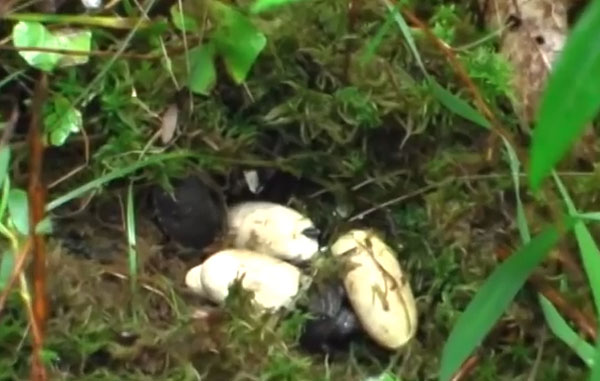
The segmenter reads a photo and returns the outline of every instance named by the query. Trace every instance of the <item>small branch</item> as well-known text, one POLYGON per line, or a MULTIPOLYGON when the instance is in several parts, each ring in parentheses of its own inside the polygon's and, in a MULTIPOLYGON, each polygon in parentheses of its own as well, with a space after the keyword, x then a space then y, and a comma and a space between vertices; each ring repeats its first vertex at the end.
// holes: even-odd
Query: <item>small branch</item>
POLYGON ((76 24, 88 26, 95 26, 118 29, 133 29, 139 23, 138 28, 146 28, 155 25, 155 22, 133 18, 110 17, 102 16, 78 15, 67 15, 43 13, 12 13, 3 15, 2 19, 14 21, 23 21, 68 24, 76 24))
POLYGON ((48 314, 48 305, 46 291, 46 257, 44 237, 36 232, 39 222, 43 220, 45 207, 45 191, 42 180, 44 144, 42 138, 42 111, 48 90, 48 79, 46 73, 40 72, 34 91, 31 120, 28 137, 30 150, 29 184, 28 191, 30 210, 30 236, 33 243, 33 327, 38 330, 33 336, 33 364, 31 378, 35 381, 41 381, 46 380, 45 373, 41 360, 41 352, 43 348, 43 343, 45 324, 48 314))

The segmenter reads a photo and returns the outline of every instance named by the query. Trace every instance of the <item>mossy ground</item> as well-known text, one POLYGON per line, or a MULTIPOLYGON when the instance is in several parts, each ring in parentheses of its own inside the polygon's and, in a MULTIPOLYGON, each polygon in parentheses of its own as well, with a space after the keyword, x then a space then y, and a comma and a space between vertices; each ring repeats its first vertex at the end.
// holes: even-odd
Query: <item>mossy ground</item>
MULTIPOLYGON (((156 129, 157 121, 144 110, 163 110, 178 97, 183 97, 181 136, 169 150, 190 149, 204 157, 197 161, 174 160, 144 170, 136 189, 139 276, 134 293, 128 278, 127 245, 118 196, 125 201, 124 182, 111 183, 81 214, 58 220, 49 244, 49 298, 52 312, 47 329, 45 358, 54 380, 364 380, 388 370, 400 380, 436 380, 442 347, 458 316, 496 264, 495 250, 518 242, 513 187, 507 162, 485 160, 487 132, 449 113, 429 93, 401 34, 391 27, 367 65, 360 62, 386 16, 378 2, 362 4, 354 31, 348 31, 347 1, 315 0, 280 9, 256 24, 267 34, 268 44, 244 86, 233 85, 223 71, 211 97, 191 96, 172 85, 170 75, 159 62, 121 59, 109 70, 92 102, 82 111, 89 134, 93 137, 91 165, 50 191, 54 197, 119 166, 135 161, 156 129), (231 179, 239 180, 241 169, 269 167, 278 171, 274 181, 267 183, 265 197, 291 203, 309 214, 329 238, 353 225, 376 228, 397 251, 419 303, 419 331, 414 340, 396 354, 383 354, 357 343, 347 355, 333 359, 304 352, 296 342, 304 317, 301 313, 258 316, 241 304, 222 311, 200 309, 200 302, 183 287, 183 275, 199 258, 178 256, 150 220, 141 185, 199 166, 232 188, 231 179), (406 198, 360 218, 351 218, 404 194, 406 198), (137 100, 130 96, 135 87, 137 100)), ((583 380, 586 369, 582 362, 546 329, 533 292, 525 288, 504 316, 500 325, 486 341, 472 380, 583 380)), ((29 367, 29 331, 22 302, 15 291, 0 319, 0 379, 26 379, 29 367)), ((451 32, 457 42, 477 39, 481 34, 469 4, 457 2, 450 13, 435 13, 442 2, 430 1, 419 5, 421 14, 441 34, 451 32)), ((490 103, 500 111, 508 98, 490 43, 480 53, 464 56, 469 70, 482 75, 477 79, 490 103)), ((75 97, 107 61, 98 57, 82 68, 62 71, 52 77, 51 91, 75 97)), ((81 161, 80 142, 76 139, 48 152, 48 177, 65 173, 81 161)), ((457 87, 449 65, 423 38, 418 45, 429 71, 450 88, 457 87)), ((582 203, 593 205, 597 180, 583 175, 570 177, 569 184, 582 203)), ((12 55, 3 68, 7 71, 24 64, 12 55)), ((142 51, 149 43, 142 37, 131 42, 142 51)), ((101 34, 101 46, 105 48, 115 42, 101 34)), ((531 210, 533 221, 539 221, 543 211, 531 210)), ((508 124, 514 122, 509 112, 503 115, 508 124)), ((316 264, 327 268, 326 257, 316 264)))

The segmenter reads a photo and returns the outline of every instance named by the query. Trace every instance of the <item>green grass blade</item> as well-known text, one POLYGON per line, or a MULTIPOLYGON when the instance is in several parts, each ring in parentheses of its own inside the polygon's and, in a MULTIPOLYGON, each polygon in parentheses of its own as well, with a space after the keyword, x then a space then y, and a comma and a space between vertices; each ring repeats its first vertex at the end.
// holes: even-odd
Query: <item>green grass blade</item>
POLYGON ((428 77, 430 88, 433 94, 443 105, 456 114, 478 125, 489 130, 491 126, 488 120, 470 105, 459 97, 453 94, 444 88, 433 79, 433 77, 428 77))
POLYGON ((257 0, 250 6, 250 12, 253 14, 257 14, 268 11, 286 5, 293 3, 299 2, 301 0, 257 0))
MULTIPOLYGON (((529 275, 546 256, 552 247, 556 245, 562 233, 554 226, 550 226, 512 255, 494 270, 462 314, 455 325, 443 349, 439 380, 444 381, 450 380, 453 375, 472 352, 480 343, 511 302, 516 294, 523 285, 529 275)), ((573 222, 569 219, 565 227, 571 228, 573 222)))
MULTIPOLYGON (((580 220, 575 223, 574 230, 585 271, 591 288, 597 314, 600 310, 600 252, 590 232, 584 222, 580 220)), ((556 173, 553 173, 554 179, 565 203, 569 214, 572 216, 577 216, 577 210, 564 185, 556 173)))
POLYGON ((523 243, 526 243, 530 241, 531 237, 524 209, 520 195, 520 181, 519 170, 521 165, 516 153, 508 141, 503 137, 503 142, 507 151, 514 187, 514 191, 517 203, 517 226, 523 243))
POLYGON ((600 76, 600 50, 597 45, 600 40, 600 1, 592 1, 577 23, 568 39, 548 81, 547 88, 542 97, 537 124, 533 131, 532 144, 530 154, 531 159, 529 177, 530 185, 534 191, 539 188, 542 182, 551 172, 554 167, 567 152, 582 132, 585 126, 597 113, 600 108, 600 88, 597 81, 600 76))
POLYGON ((587 212, 585 213, 579 213, 578 212, 577 217, 583 220, 600 221, 600 212, 587 212))
POLYGON ((589 381, 595 381, 600 380, 600 340, 599 340, 596 345, 594 359, 594 363, 590 376, 589 381))
POLYGON ((552 332, 567 345, 590 367, 594 364, 594 358, 595 352, 594 347, 579 336, 567 323, 549 300, 539 293, 539 299, 541 307, 547 322, 552 332))
POLYGON ((48 212, 76 198, 80 197, 89 191, 97 188, 111 181, 129 174, 147 166, 163 161, 193 156, 193 154, 186 152, 172 152, 174 153, 161 154, 152 156, 120 169, 112 171, 89 182, 61 196, 47 204, 46 211, 48 212))
POLYGON ((480 113, 467 103, 441 86, 434 78, 429 75, 424 65, 421 57, 418 51, 409 27, 397 8, 392 5, 388 0, 382 0, 398 26, 412 53, 416 60, 419 67, 426 78, 433 95, 446 107, 451 111, 462 117, 475 123, 487 129, 491 128, 489 121, 480 113))
MULTIPOLYGON (((361 55, 360 60, 361 65, 367 64, 372 58, 374 56, 377 49, 380 46, 383 39, 390 30, 393 25, 395 21, 393 16, 395 14, 391 12, 386 18, 382 26, 380 26, 376 34, 368 43, 363 54, 361 55)), ((397 7, 395 7, 393 11, 397 12, 397 7)))
POLYGON ((136 235, 134 206, 133 195, 133 185, 131 182, 128 188, 126 213, 127 227, 128 253, 128 261, 132 292, 134 292, 137 280, 138 272, 138 261, 136 247, 136 235))
POLYGON ((430 77, 424 65, 421 57, 417 49, 413 36, 412 36, 410 28, 402 16, 398 9, 391 4, 389 0, 382 0, 382 1, 389 11, 400 30, 415 58, 419 67, 425 76, 430 77))

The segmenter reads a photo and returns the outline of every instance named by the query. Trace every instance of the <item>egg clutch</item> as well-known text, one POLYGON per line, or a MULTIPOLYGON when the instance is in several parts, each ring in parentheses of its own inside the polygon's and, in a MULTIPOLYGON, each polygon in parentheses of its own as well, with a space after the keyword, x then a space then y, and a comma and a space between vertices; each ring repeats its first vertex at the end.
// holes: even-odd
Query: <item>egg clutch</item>
MULTIPOLYGON (((223 305, 233 283, 237 280, 243 289, 250 291, 253 303, 260 309, 266 311, 294 308, 308 275, 300 268, 306 268, 316 256, 330 254, 341 270, 339 281, 316 287, 309 295, 308 311, 315 318, 306 324, 301 341, 304 346, 317 350, 328 351, 330 347, 345 342, 360 332, 366 333, 377 345, 389 350, 395 350, 403 346, 415 335, 418 320, 415 300, 408 280, 405 276, 394 252, 377 234, 369 229, 355 229, 340 235, 327 250, 320 250, 318 239, 320 232, 310 219, 299 212, 286 206, 266 201, 247 201, 225 208, 224 228, 227 246, 188 271, 184 282, 191 290, 210 302, 223 305)), ((175 199, 174 204, 167 208, 172 219, 181 223, 191 211, 185 207, 178 217, 175 199)), ((195 237, 191 233, 188 242, 194 238, 206 241, 205 237, 195 237)), ((186 192, 183 198, 190 197, 186 192)))

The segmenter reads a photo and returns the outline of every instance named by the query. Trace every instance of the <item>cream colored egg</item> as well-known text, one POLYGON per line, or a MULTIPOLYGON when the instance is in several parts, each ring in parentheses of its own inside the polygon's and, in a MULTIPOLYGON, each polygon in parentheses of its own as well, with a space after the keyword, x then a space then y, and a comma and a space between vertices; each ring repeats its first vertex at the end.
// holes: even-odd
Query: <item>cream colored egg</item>
POLYGON ((276 257, 281 259, 300 262, 309 260, 319 251, 318 236, 319 232, 311 220, 295 210, 280 204, 261 201, 252 201, 234 205, 228 212, 229 235, 234 247, 249 249, 276 257))
POLYGON ((366 332, 380 345, 389 349, 396 349, 404 345, 414 336, 417 326, 417 314, 416 305, 410 285, 405 277, 392 249, 381 240, 374 232, 367 230, 352 230, 339 238, 331 247, 332 254, 342 260, 345 269, 344 278, 344 285, 353 308, 366 332))
POLYGON ((230 287, 236 279, 241 279, 241 286, 245 289, 254 292, 254 301, 261 307, 265 309, 274 309, 291 306, 293 299, 299 291, 301 276, 300 270, 295 266, 273 257, 244 249, 227 249, 219 252, 211 256, 200 265, 189 270, 186 276, 186 285, 202 296, 216 303, 223 303, 228 295, 230 287))

